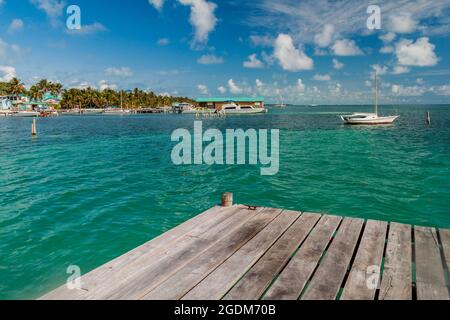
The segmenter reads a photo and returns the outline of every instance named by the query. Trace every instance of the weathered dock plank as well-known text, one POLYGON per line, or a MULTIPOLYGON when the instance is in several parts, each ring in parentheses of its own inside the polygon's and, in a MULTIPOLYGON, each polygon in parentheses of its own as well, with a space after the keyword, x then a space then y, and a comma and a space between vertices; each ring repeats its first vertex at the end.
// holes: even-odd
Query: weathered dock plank
POLYGON ((296 220, 300 217, 301 212, 284 211, 276 219, 255 237, 204 279, 182 298, 186 300, 220 300, 243 275, 273 244, 286 230, 296 220))
POLYGON ((411 226, 397 223, 391 223, 390 225, 385 259, 384 270, 382 278, 379 300, 412 300, 412 255, 411 226))
POLYGON ((143 297, 145 299, 180 299, 206 276, 251 239, 282 212, 278 209, 266 209, 233 232, 219 243, 205 251, 195 259, 186 265, 173 276, 153 289, 148 291, 143 297))
POLYGON ((446 285, 442 259, 440 252, 440 248, 436 231, 434 228, 424 227, 415 227, 414 231, 415 241, 416 271, 417 293, 417 298, 420 300, 449 300, 449 292, 446 285))
POLYGON ((334 216, 323 216, 303 245, 289 263, 265 295, 264 300, 294 300, 298 299, 307 282, 317 265, 333 235, 342 219, 342 218, 334 216))
POLYGON ((317 222, 320 218, 320 214, 315 214, 305 213, 267 252, 250 270, 240 281, 224 298, 227 300, 254 300, 259 299, 275 277, 285 265, 294 252, 307 236, 317 222))
POLYGON ((45 295, 40 299, 181 299, 190 300, 245 299, 288 300, 358 299, 371 300, 450 299, 449 290, 446 280, 450 263, 450 230, 425 227, 414 227, 403 224, 334 216, 277 209, 237 205, 231 206, 231 199, 221 207, 214 207, 154 239, 88 273, 81 278, 81 289, 69 290, 65 285, 45 295), (413 294, 413 266, 415 262, 416 295, 413 294), (377 287, 376 275, 379 270, 382 283, 377 287))
POLYGON ((386 222, 369 220, 366 224, 359 248, 348 279, 345 285, 341 298, 343 300, 373 300, 375 296, 379 283, 381 267, 388 223, 386 222))
POLYGON ((345 218, 338 230, 336 236, 332 242, 328 251, 322 263, 320 264, 309 285, 301 299, 308 300, 332 300, 336 299, 348 268, 364 222, 362 219, 345 218))

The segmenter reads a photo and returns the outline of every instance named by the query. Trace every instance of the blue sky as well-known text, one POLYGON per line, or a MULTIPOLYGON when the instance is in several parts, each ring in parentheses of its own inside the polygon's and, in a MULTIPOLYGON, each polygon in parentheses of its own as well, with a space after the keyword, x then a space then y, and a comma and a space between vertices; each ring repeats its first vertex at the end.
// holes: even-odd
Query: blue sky
POLYGON ((332 104, 372 103, 373 70, 377 69, 382 79, 382 103, 448 103, 450 96, 450 1, 444 0, 389 1, 265 0, 256 1, 214 0, 75 0, 71 1, 49 0, 0 0, 0 80, 7 80, 16 75, 28 85, 42 77, 63 83, 67 87, 85 87, 130 89, 138 87, 159 93, 194 97, 205 96, 264 96, 268 102, 277 101, 281 95, 285 102, 297 103, 332 104), (66 28, 67 7, 74 4, 81 8, 82 28, 78 31, 71 31, 66 28), (381 8, 381 30, 367 29, 367 7, 375 3, 381 8))

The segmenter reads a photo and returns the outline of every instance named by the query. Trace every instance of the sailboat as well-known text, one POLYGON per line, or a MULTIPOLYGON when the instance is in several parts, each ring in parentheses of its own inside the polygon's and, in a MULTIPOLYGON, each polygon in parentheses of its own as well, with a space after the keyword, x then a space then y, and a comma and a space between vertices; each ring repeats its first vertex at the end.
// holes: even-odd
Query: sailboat
POLYGON ((378 111, 378 77, 376 72, 375 74, 375 108, 374 113, 354 113, 350 115, 344 115, 340 116, 344 124, 357 125, 380 125, 391 124, 400 116, 379 116, 378 111))

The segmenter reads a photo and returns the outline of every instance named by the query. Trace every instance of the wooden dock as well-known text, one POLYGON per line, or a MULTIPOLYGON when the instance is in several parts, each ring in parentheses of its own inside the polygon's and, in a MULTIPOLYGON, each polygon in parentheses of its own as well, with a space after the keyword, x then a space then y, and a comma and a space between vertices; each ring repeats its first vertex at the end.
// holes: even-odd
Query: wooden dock
POLYGON ((450 230, 411 226, 403 224, 343 217, 278 209, 233 205, 229 207, 216 206, 154 239, 83 276, 80 289, 68 290, 65 285, 45 295, 41 299, 121 299, 246 300, 262 299, 267 300, 289 299, 318 300, 412 300, 449 300, 450 230))

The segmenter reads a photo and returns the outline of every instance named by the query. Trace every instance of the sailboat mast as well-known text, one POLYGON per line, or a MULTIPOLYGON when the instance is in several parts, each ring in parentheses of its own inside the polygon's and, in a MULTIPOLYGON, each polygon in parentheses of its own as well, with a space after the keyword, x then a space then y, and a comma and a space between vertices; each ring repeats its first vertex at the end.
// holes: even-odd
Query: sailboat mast
POLYGON ((375 114, 378 115, 378 78, 377 71, 375 71, 375 114))

